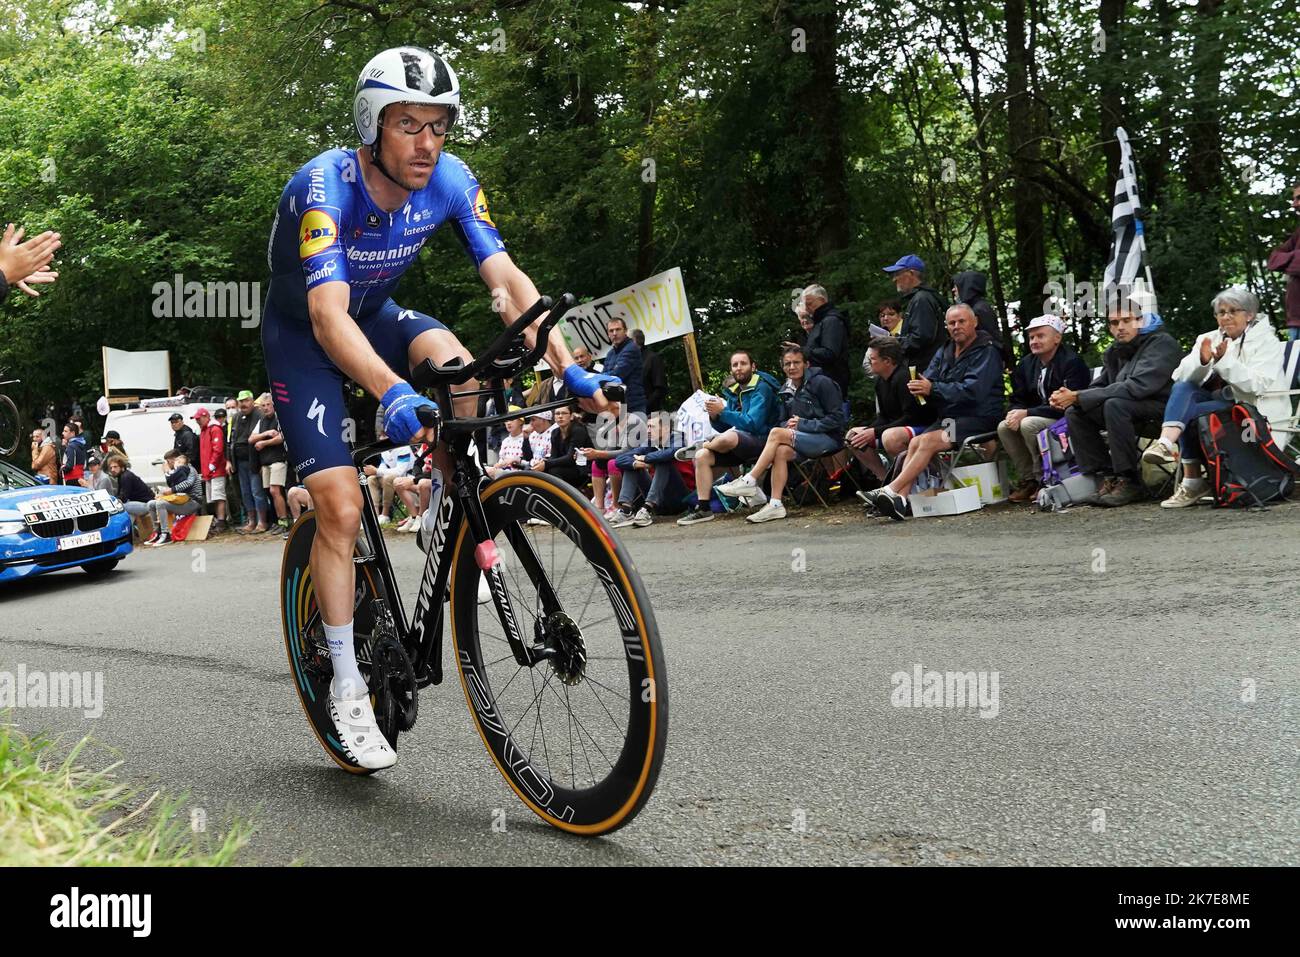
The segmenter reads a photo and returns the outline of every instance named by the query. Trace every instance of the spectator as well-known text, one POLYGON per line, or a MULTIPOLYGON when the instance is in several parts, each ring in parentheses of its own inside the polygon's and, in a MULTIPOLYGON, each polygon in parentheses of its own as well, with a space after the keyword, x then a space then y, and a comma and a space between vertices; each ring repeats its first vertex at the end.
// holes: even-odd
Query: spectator
POLYGON ((183 416, 179 413, 173 413, 169 418, 169 422, 174 432, 174 441, 173 448, 185 454, 189 462, 197 463, 201 462, 201 455, 198 437, 184 422, 183 416))
MULTIPOLYGON (((512 470, 526 470, 534 457, 528 438, 524 433, 524 420, 521 415, 505 421, 507 435, 501 441, 499 456, 496 464, 485 469, 488 476, 494 479, 512 470)), ((511 405, 508 412, 522 412, 522 407, 511 405)))
POLYGON ((429 500, 428 493, 432 483, 432 468, 431 447, 427 444, 421 444, 416 451, 410 473, 394 480, 394 492, 407 508, 407 518, 397 524, 394 529, 401 532, 415 533, 419 528, 421 515, 429 500))
POLYGON ((877 323, 891 336, 900 336, 904 318, 904 307, 901 301, 896 299, 891 299, 880 302, 877 306, 877 323))
POLYGON ((264 393, 256 400, 259 418, 249 439, 258 457, 262 487, 269 493, 280 531, 287 530, 289 522, 287 507, 284 497, 284 489, 287 482, 288 458, 283 437, 270 393, 264 393))
MULTIPOLYGON (((227 527, 231 527, 243 517, 244 511, 238 481, 232 482, 227 481, 224 486, 226 500, 225 505, 227 527)), ((227 409, 223 407, 213 411, 213 425, 221 429, 225 464, 221 469, 228 480, 231 474, 228 467, 231 455, 230 441, 231 429, 227 409)))
POLYGON ((1258 316, 1259 304, 1255 295, 1244 288, 1228 288, 1217 294, 1211 302, 1219 329, 1199 335, 1193 348, 1173 372, 1174 382, 1166 405, 1161 436, 1146 449, 1141 460, 1168 466, 1182 460, 1184 478, 1171 497, 1160 504, 1167 509, 1194 505, 1208 490, 1201 462, 1202 447, 1197 418, 1205 412, 1225 406, 1224 387, 1231 387, 1233 400, 1252 404, 1270 422, 1290 417, 1291 401, 1285 394, 1262 396, 1265 392, 1285 392, 1283 346, 1268 319, 1258 316))
POLYGON ((88 490, 105 490, 113 493, 114 484, 109 474, 102 469, 103 459, 98 450, 93 450, 87 454, 87 462, 86 471, 79 483, 88 490))
MULTIPOLYGON (((803 350, 809 365, 818 368, 838 386, 845 405, 844 420, 848 417, 847 400, 850 378, 849 347, 849 331, 847 323, 833 304, 828 301, 825 288, 819 285, 810 285, 803 290, 803 306, 812 323, 803 350)), ((786 341, 783 345, 784 349, 799 347, 799 343, 786 341)))
POLYGON ((892 266, 884 267, 884 271, 891 273, 895 287, 904 305, 904 317, 899 337, 903 345, 905 366, 922 371, 928 369, 930 363, 945 341, 945 303, 934 289, 924 283, 925 264, 919 257, 908 253, 892 266))
POLYGON ((123 456, 113 452, 105 459, 105 467, 117 485, 116 495, 123 504, 127 513, 137 520, 139 534, 142 542, 152 541, 156 534, 149 506, 154 497, 150 489, 129 467, 129 461, 123 456))
POLYGON ((588 348, 584 345, 579 345, 573 349, 574 360, 580 367, 589 372, 605 372, 603 363, 596 361, 588 348))
POLYGON ((531 464, 534 469, 546 472, 569 483, 576 488, 584 489, 590 473, 585 456, 580 457, 580 449, 591 447, 592 441, 586 426, 581 420, 576 418, 572 409, 562 407, 554 410, 553 416, 555 427, 551 434, 550 456, 537 459, 531 464))
POLYGON ((206 408, 200 408, 193 417, 199 428, 199 473, 202 481, 205 501, 214 506, 214 520, 210 532, 215 535, 226 530, 226 486, 227 482, 224 426, 214 421, 206 408))
MULTIPOLYGON (((414 461, 414 454, 410 446, 399 446, 381 453, 379 465, 366 465, 362 468, 367 477, 367 484, 373 504, 377 511, 377 520, 380 527, 390 523, 397 480, 410 475, 414 461)), ((386 439, 386 435, 381 431, 377 434, 380 440, 386 439)))
POLYGON ((755 461, 762 453, 770 430, 780 421, 782 411, 781 386, 772 375, 758 370, 751 351, 741 349, 733 352, 730 358, 732 384, 724 389, 725 397, 710 397, 703 402, 714 427, 719 433, 706 441, 689 445, 677 451, 675 457, 680 461, 693 461, 697 504, 677 521, 680 526, 713 520, 714 516, 710 506, 714 468, 745 465, 755 461))
POLYGON ((48 231, 22 241, 25 230, 9 222, 0 241, 0 300, 4 300, 15 285, 28 295, 38 298, 39 294, 30 284, 53 283, 59 274, 49 269, 55 253, 61 246, 60 234, 48 231))
POLYGON ((1142 305, 1130 298, 1115 305, 1107 321, 1115 341, 1103 354, 1103 370, 1088 389, 1074 390, 1062 387, 1051 396, 1051 405, 1067 415, 1071 445, 1082 472, 1104 478, 1096 496, 1086 501, 1109 507, 1120 506, 1146 498, 1146 491, 1141 479, 1137 444, 1139 423, 1161 422, 1172 387, 1172 374, 1179 364, 1182 352, 1176 340, 1163 329, 1159 315, 1143 311, 1142 305))
POLYGON ((719 493, 748 501, 757 497, 762 479, 768 468, 772 469, 770 498, 760 509, 745 519, 753 524, 786 518, 782 497, 788 478, 788 464, 797 457, 801 459, 816 458, 838 451, 843 447, 845 419, 841 394, 833 379, 814 366, 809 366, 803 350, 795 346, 787 347, 783 355, 783 366, 788 378, 782 389, 784 425, 770 429, 764 449, 753 468, 746 475, 718 487, 719 493))
POLYGON ((977 318, 978 328, 988 333, 996 345, 1008 367, 1013 366, 1014 354, 1007 348, 995 309, 986 297, 987 278, 984 273, 976 271, 964 271, 956 274, 953 279, 952 295, 954 304, 963 303, 971 307, 977 318))
POLYGON ((203 507, 203 485, 198 471, 189 465, 184 454, 174 448, 165 452, 166 468, 164 476, 169 491, 160 493, 149 505, 150 514, 158 526, 154 536, 143 544, 156 547, 168 544, 171 540, 168 515, 190 515, 198 513, 203 507))
POLYGON ((250 441, 258 420, 254 398, 250 390, 242 390, 238 396, 238 409, 231 431, 230 441, 227 447, 228 452, 227 475, 237 475, 246 514, 245 524, 236 530, 241 534, 264 533, 268 530, 266 495, 261 481, 260 464, 257 451, 250 441))
MULTIPOLYGON (((289 489, 286 496, 292 520, 296 522, 303 512, 313 510, 314 506, 309 491, 305 486, 298 485, 289 489)), ((288 531, 282 536, 287 539, 288 531)))
POLYGON ((678 512, 690 491, 687 482, 693 479, 693 470, 688 463, 678 462, 673 455, 678 447, 672 440, 671 415, 664 413, 650 415, 647 427, 648 444, 621 453, 616 460, 624 477, 620 489, 620 508, 610 523, 612 527, 645 527, 654 523, 654 512, 667 513, 678 512))
MULTIPOLYGON (((591 372, 599 372, 604 370, 601 363, 595 362, 589 349, 584 345, 574 346, 573 353, 575 363, 585 370, 591 372)), ((567 387, 557 376, 557 383, 554 387, 554 400, 568 399, 572 397, 567 387)), ((575 413, 582 422, 589 426, 597 423, 597 414, 579 410, 575 413)))
MULTIPOLYGON (((1284 303, 1287 337, 1291 341, 1300 340, 1300 228, 1297 228, 1285 242, 1271 253, 1267 262, 1267 269, 1284 273, 1287 278, 1284 303)), ((1300 181, 1292 186, 1291 209, 1300 216, 1300 181)))
POLYGON ((75 422, 68 421, 63 428, 62 435, 64 446, 63 468, 63 483, 67 485, 79 485, 85 471, 86 459, 86 451, 84 443, 80 438, 75 422))
POLYGON ((528 422, 529 431, 527 436, 530 449, 530 455, 526 461, 525 467, 534 468, 534 462, 543 461, 550 456, 554 429, 554 418, 551 410, 544 410, 530 415, 528 422))
POLYGON ((909 392, 935 405, 936 421, 910 442, 901 471, 893 482, 867 494, 877 510, 900 522, 912 514, 908 497, 915 481, 937 453, 960 446, 971 436, 993 431, 1002 417, 1004 396, 1002 360, 995 341, 978 327, 974 312, 966 304, 957 304, 946 310, 945 323, 950 340, 934 357, 923 376, 908 383, 909 392))
POLYGON ((883 482, 887 474, 878 452, 881 448, 891 458, 904 452, 913 438, 921 434, 934 420, 937 403, 922 405, 907 387, 911 375, 904 365, 901 342, 891 336, 873 338, 868 349, 868 370, 875 378, 876 415, 869 426, 851 428, 845 435, 845 447, 879 482, 883 482))
POLYGON ((119 433, 115 430, 109 430, 105 434, 101 443, 101 450, 105 457, 115 452, 125 458, 129 458, 125 449, 119 433))
POLYGON ((642 377, 643 361, 640 349, 628 335, 626 321, 616 317, 607 321, 606 330, 611 343, 610 349, 606 355, 604 373, 618 377, 622 380, 625 392, 623 406, 629 419, 636 415, 643 423, 646 411, 646 395, 642 377))
POLYGON ((1034 502, 1041 486, 1038 434, 1061 418, 1062 413, 1050 404, 1051 395, 1061 387, 1077 390, 1088 388, 1092 374, 1084 361, 1062 342, 1063 322, 1058 316, 1048 314, 1032 319, 1026 330, 1029 350, 1013 372, 1010 410, 998 427, 999 440, 1014 465, 1018 482, 1008 499, 1014 503, 1034 502))
MULTIPOLYGON (((526 404, 526 397, 521 387, 517 385, 514 378, 508 378, 501 380, 507 408, 522 407, 526 404)), ((500 443, 507 433, 503 425, 494 425, 487 429, 487 442, 488 448, 494 457, 499 454, 500 443)), ((484 395, 479 398, 478 411, 479 417, 494 416, 498 414, 496 396, 484 395)), ((494 462, 495 458, 489 460, 494 462)))
POLYGON ((644 331, 636 328, 631 335, 643 355, 642 380, 646 396, 646 411, 651 414, 662 410, 667 394, 667 378, 662 358, 655 352, 646 348, 644 331))
POLYGON ((32 471, 34 475, 44 476, 51 485, 58 484, 58 470, 56 465, 57 459, 55 451, 53 438, 45 435, 43 429, 34 429, 31 435, 31 451, 32 471))

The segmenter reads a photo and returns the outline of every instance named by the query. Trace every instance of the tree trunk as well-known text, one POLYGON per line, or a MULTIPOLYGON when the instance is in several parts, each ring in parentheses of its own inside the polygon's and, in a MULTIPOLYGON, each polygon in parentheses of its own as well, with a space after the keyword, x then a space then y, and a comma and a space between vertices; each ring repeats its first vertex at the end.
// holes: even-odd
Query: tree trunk
POLYGON ((1004 7, 1007 32, 1007 93, 1008 135, 1013 183, 1013 216, 1019 288, 1017 292, 1020 317, 1031 317, 1042 311, 1047 277, 1042 192, 1033 178, 1040 166, 1042 125, 1039 118, 1041 111, 1031 97, 1028 82, 1033 63, 1033 51, 1026 41, 1025 0, 1007 0, 1004 7))
POLYGON ((980 211, 987 242, 990 283, 1004 341, 1013 343, 999 266, 997 236, 994 220, 992 189, 990 183, 991 176, 989 168, 987 133, 985 126, 985 112, 982 95, 979 53, 972 44, 964 0, 954 0, 953 5, 958 24, 960 41, 969 63, 971 89, 969 100, 976 130, 975 139, 979 159, 980 211))
POLYGON ((1120 147, 1115 134, 1116 127, 1123 126, 1125 121, 1124 90, 1125 70, 1121 31, 1128 0, 1100 0, 1100 26, 1105 47, 1100 53, 1099 97, 1100 101, 1100 139, 1103 144, 1106 161, 1106 184, 1113 185, 1118 175, 1120 160, 1120 147))
POLYGON ((815 190, 814 207, 817 211, 815 249, 819 262, 829 254, 847 247, 850 239, 848 197, 843 141, 843 116, 837 66, 839 19, 835 5, 819 0, 805 0, 793 6, 794 23, 806 30, 807 51, 803 54, 811 60, 811 74, 807 84, 790 106, 793 115, 806 110, 809 141, 809 164, 805 179, 815 190))
MULTIPOLYGON (((657 1, 651 0, 646 5, 641 15, 647 19, 641 50, 640 76, 648 78, 643 96, 644 108, 644 129, 647 140, 651 134, 658 98, 655 68, 658 37, 657 1)), ((657 167, 654 175, 646 182, 642 173, 638 222, 636 279, 644 279, 651 275, 655 265, 656 255, 654 238, 655 208, 657 193, 657 167)))

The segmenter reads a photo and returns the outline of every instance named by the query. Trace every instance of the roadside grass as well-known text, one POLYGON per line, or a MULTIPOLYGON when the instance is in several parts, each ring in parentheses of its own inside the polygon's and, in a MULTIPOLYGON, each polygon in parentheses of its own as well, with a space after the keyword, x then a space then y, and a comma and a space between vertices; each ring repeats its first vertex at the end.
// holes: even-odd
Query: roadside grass
POLYGON ((42 734, 30 738, 0 717, 0 866, 224 866, 232 864, 254 831, 250 824, 236 821, 225 834, 196 833, 187 816, 180 814, 184 798, 166 797, 157 791, 147 797, 114 779, 120 760, 97 772, 82 766, 90 738, 81 739, 61 760, 54 740, 42 734))

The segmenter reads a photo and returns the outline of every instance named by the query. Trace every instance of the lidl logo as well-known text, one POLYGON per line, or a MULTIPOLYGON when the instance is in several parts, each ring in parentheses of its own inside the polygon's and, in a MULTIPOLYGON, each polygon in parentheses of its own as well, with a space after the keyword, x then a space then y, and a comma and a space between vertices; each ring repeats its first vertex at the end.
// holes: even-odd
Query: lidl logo
POLYGON ((336 243, 339 237, 337 224, 328 214, 319 209, 313 209, 306 212, 300 220, 300 258, 305 260, 323 251, 336 243))
POLYGON ((480 186, 476 191, 472 204, 474 214, 477 219, 496 229, 495 224, 491 218, 486 197, 482 188, 480 186))

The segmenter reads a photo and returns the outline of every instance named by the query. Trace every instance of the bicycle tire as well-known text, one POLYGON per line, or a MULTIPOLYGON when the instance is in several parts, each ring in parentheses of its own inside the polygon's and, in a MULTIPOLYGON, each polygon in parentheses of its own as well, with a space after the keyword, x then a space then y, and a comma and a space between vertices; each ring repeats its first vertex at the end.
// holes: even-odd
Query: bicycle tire
POLYGON ((0 455, 9 456, 16 452, 21 438, 20 433, 20 423, 18 410, 12 399, 7 395, 0 393, 0 455))
MULTIPOLYGON (((328 692, 333 673, 311 578, 309 559, 316 528, 315 513, 303 513, 291 528, 282 559, 280 590, 283 637, 296 692, 314 736, 327 755, 344 770, 354 774, 365 775, 374 773, 374 769, 362 768, 349 757, 335 737, 335 730, 328 712, 328 692)), ((382 578, 366 564, 358 564, 354 605, 354 632, 359 670, 370 683, 369 655, 374 632, 373 598, 388 598, 382 578)), ((389 742, 396 750, 397 744, 394 740, 389 742)))
POLYGON ((536 589, 536 579, 507 536, 523 534, 532 542, 540 568, 564 605, 564 596, 583 593, 586 578, 580 569, 578 589, 564 587, 575 558, 571 555, 557 580, 555 549, 559 541, 568 542, 592 570, 590 596, 603 584, 613 627, 594 622, 583 628, 587 607, 577 617, 584 653, 619 645, 611 655, 585 654, 584 670, 578 678, 551 659, 528 669, 515 662, 503 637, 484 633, 493 626, 501 627, 495 603, 477 604, 479 569, 467 521, 458 529, 451 580, 453 640, 458 671, 475 728, 500 772, 522 802, 547 823, 571 833, 593 836, 608 833, 629 823, 648 802, 662 768, 668 725, 668 685, 665 663, 651 606, 632 560, 584 496, 565 483, 543 473, 504 475, 483 488, 481 498, 490 533, 496 543, 515 619, 527 627, 523 612, 533 616, 533 635, 543 633, 558 616, 549 613, 544 623, 528 608, 526 592, 536 589), (567 674, 550 690, 567 710, 569 774, 566 783, 562 753, 554 765, 546 743, 547 730, 540 704, 552 679, 567 674), (538 716, 527 741, 512 703, 503 701, 522 670, 529 671, 530 688, 519 685, 524 696, 540 687, 533 699, 538 716), (610 759, 600 740, 616 742, 600 715, 601 708, 623 740, 616 760, 610 759), (624 728, 614 716, 620 709, 623 679, 627 682, 627 719, 624 728), (573 711, 575 703, 589 715, 602 740, 573 711), (592 751, 611 767, 597 776, 592 751), (575 730, 589 776, 584 774, 574 746, 575 730), (594 677, 594 661, 601 661, 600 673, 609 683, 594 677), (541 755, 536 746, 537 725, 541 725, 541 755), (527 518, 541 519, 543 526, 526 525, 527 518), (550 547, 550 572, 543 550, 550 547), (485 651, 484 639, 496 638, 485 651), (529 585, 520 585, 520 571, 529 585))

